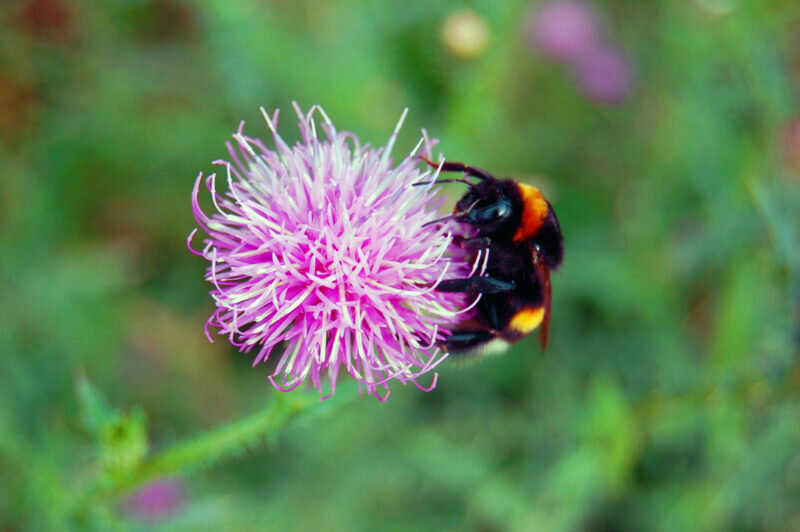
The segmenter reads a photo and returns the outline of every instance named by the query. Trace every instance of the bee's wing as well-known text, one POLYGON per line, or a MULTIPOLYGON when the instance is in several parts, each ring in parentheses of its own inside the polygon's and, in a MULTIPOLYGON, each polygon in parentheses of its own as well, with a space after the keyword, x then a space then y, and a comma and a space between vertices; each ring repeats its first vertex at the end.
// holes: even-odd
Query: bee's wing
POLYGON ((540 324, 539 338, 542 351, 546 350, 548 341, 551 307, 551 301, 552 297, 551 292, 550 271, 545 261, 540 259, 535 261, 535 266, 538 271, 540 281, 541 281, 543 301, 544 315, 541 325, 540 324))

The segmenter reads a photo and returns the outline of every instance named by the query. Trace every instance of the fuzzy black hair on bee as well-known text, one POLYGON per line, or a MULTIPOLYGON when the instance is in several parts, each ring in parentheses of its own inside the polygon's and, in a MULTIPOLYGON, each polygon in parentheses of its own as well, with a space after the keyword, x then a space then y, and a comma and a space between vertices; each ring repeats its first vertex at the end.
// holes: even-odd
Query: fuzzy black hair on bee
POLYGON ((424 161, 441 172, 463 172, 464 179, 437 179, 436 183, 457 182, 468 185, 468 190, 457 202, 453 214, 429 223, 451 220, 471 225, 478 231, 474 237, 457 239, 457 243, 476 257, 478 253, 489 253, 485 269, 481 275, 459 279, 448 279, 439 283, 437 290, 447 292, 462 292, 481 297, 476 306, 473 318, 459 325, 443 343, 449 352, 492 351, 517 341, 538 328, 542 350, 547 346, 551 308, 551 292, 550 273, 562 265, 564 250, 563 239, 558 219, 551 205, 536 187, 508 179, 498 179, 486 171, 456 162, 436 163, 422 156, 424 161), (468 178, 476 178, 478 182, 474 183, 468 178))

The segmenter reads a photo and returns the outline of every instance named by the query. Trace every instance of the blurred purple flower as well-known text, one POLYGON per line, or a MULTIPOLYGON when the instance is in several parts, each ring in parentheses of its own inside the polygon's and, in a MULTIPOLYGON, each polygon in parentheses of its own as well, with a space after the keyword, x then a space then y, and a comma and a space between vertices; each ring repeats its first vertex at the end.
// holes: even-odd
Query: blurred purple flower
POLYGON ((71 3, 63 0, 29 0, 25 2, 21 2, 22 8, 19 13, 19 20, 20 26, 38 38, 58 42, 65 42, 69 40, 72 34, 74 25, 72 7, 71 3))
POLYGON ((214 283, 211 293, 218 308, 207 322, 243 351, 258 350, 253 366, 267 359, 275 347, 283 343, 281 358, 269 379, 278 390, 289 391, 308 379, 322 393, 324 376, 328 374, 330 393, 333 394, 340 368, 366 387, 367 392, 383 399, 388 396, 388 381, 412 382, 432 369, 446 356, 435 345, 450 332, 446 328, 464 305, 464 296, 437 292, 434 287, 446 276, 463 276, 469 272, 466 256, 452 242, 452 233, 460 228, 454 221, 424 227, 436 214, 444 199, 436 199, 434 185, 412 186, 420 181, 432 181, 429 170, 419 172, 415 151, 424 145, 427 154, 434 144, 424 136, 415 150, 394 167, 390 154, 405 113, 386 146, 377 149, 362 144, 354 134, 337 132, 324 111, 315 105, 307 115, 295 104, 302 139, 292 148, 277 133, 277 112, 271 118, 262 108, 277 151, 268 149, 261 140, 243 136, 243 123, 234 135, 235 144, 227 143, 231 161, 215 161, 226 169, 228 190, 224 195, 216 193, 214 174, 204 179, 217 212, 208 217, 197 202, 202 173, 195 183, 192 195, 193 211, 198 224, 209 235, 202 252, 194 252, 211 261, 206 279, 214 283), (315 112, 322 118, 321 129, 326 138, 319 139, 315 112), (378 391, 379 386, 387 390, 382 398, 378 391))
POLYGON ((123 505, 127 513, 140 519, 148 521, 157 521, 163 519, 178 509, 184 504, 186 496, 184 485, 179 479, 171 478, 164 478, 153 481, 127 497, 123 505))
POLYGON ((624 52, 614 47, 607 46, 593 49, 581 57, 573 66, 576 79, 580 88, 587 98, 602 104, 613 104, 622 102, 628 97, 634 88, 635 78, 633 67, 624 52))
POLYGON ((800 171, 800 118, 796 117, 789 120, 783 127, 781 133, 783 149, 787 162, 796 170, 800 171))
POLYGON ((530 43, 544 53, 557 60, 564 61, 574 61, 604 39, 594 10, 583 2, 566 0, 562 1, 547 2, 541 5, 533 12, 528 21, 527 34, 530 43))

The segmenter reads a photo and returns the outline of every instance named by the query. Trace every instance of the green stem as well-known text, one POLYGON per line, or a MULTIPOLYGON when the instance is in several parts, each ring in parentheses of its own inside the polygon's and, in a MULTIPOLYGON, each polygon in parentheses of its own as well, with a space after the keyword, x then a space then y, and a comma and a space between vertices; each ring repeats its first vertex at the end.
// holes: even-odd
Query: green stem
POLYGON ((318 393, 275 393, 271 401, 260 411, 186 440, 178 442, 141 460, 132 470, 121 472, 102 472, 75 501, 73 514, 78 514, 88 508, 90 503, 99 499, 106 499, 145 484, 155 478, 188 473, 200 467, 208 467, 262 443, 266 439, 275 435, 292 420, 299 418, 311 418, 323 415, 351 401, 357 394, 353 386, 346 382, 332 398, 320 403, 318 393))

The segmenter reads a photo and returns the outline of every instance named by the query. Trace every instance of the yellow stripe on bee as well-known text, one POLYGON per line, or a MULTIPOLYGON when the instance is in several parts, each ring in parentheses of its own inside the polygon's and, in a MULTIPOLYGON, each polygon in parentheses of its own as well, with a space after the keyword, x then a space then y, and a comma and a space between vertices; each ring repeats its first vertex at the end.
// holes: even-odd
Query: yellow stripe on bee
POLYGON ((534 236, 542 225, 548 214, 549 210, 548 205, 546 200, 539 190, 535 187, 528 185, 517 183, 522 198, 523 208, 522 216, 520 224, 513 237, 513 242, 519 242, 534 236))
POLYGON ((540 307, 536 308, 527 308, 520 311, 512 318, 509 324, 509 328, 522 334, 528 334, 539 326, 543 320, 545 311, 544 307, 540 307))

